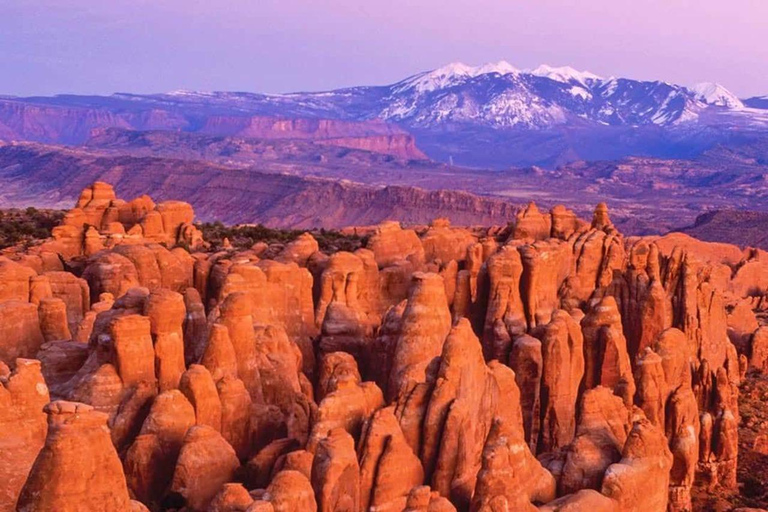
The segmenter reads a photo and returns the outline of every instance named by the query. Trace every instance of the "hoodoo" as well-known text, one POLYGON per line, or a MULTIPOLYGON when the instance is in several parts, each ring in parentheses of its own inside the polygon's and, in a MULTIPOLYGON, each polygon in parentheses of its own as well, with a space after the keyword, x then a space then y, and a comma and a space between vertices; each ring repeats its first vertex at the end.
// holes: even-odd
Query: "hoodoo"
POLYGON ((213 250, 195 224, 191 206, 174 200, 155 204, 147 195, 124 202, 107 183, 93 183, 45 242, 4 252, 0 270, 0 512, 54 511, 377 512, 607 511, 682 512, 699 509, 702 492, 726 497, 739 490, 740 385, 768 369, 767 281, 768 261, 763 252, 711 245, 688 237, 624 237, 614 225, 603 202, 588 223, 560 205, 547 212, 531 203, 503 228, 457 228, 442 218, 419 228, 388 221, 369 230, 363 249, 326 250, 311 234, 296 235, 288 243, 213 250))

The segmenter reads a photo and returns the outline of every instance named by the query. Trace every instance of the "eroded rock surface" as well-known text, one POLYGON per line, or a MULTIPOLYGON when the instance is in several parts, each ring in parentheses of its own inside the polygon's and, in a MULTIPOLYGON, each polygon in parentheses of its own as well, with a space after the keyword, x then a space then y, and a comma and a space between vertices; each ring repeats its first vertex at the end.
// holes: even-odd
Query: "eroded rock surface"
MULTIPOLYGON (((599 205, 589 223, 560 205, 547 212, 530 203, 507 228, 461 228, 439 218, 427 226, 403 226, 393 221, 359 231, 370 235, 364 248, 323 253, 316 238, 306 233, 289 242, 209 252, 186 202, 118 199, 109 184, 97 183, 87 188, 49 241, 0 260, 0 510, 102 511, 177 510, 227 512, 320 512, 691 511, 698 489, 725 495, 738 491, 740 383, 768 369, 767 305, 749 284, 764 288, 762 253, 677 236, 624 238, 613 225, 606 204, 599 205)), ((753 444, 764 450, 764 433, 753 444)))

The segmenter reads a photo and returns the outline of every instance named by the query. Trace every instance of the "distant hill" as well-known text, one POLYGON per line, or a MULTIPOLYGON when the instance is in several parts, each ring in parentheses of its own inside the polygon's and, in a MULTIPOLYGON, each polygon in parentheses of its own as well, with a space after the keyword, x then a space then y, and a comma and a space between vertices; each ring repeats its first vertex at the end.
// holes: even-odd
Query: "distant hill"
POLYGON ((729 210, 719 210, 706 213, 698 216, 693 226, 679 230, 701 240, 707 241, 732 243, 743 247, 750 246, 768 250, 768 213, 764 212, 729 210))
POLYGON ((465 192, 445 190, 427 190, 410 186, 372 186, 340 180, 296 176, 272 172, 260 172, 251 167, 229 168, 205 161, 141 156, 102 154, 90 151, 31 143, 0 146, 0 207, 28 206, 66 208, 74 204, 83 188, 96 181, 113 183, 120 196, 132 198, 148 193, 159 200, 178 198, 191 203, 201 220, 220 220, 227 223, 260 223, 278 228, 335 228, 373 224, 390 219, 416 224, 425 224, 437 217, 447 217, 456 225, 505 224, 514 218, 518 206, 510 201, 482 197, 465 192))

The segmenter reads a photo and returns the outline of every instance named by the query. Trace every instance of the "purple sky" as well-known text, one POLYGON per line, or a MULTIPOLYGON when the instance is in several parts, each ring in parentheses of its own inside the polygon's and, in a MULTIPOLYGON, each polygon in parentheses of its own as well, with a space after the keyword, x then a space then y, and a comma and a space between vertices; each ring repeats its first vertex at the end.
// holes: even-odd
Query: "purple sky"
POLYGON ((717 81, 742 97, 768 94, 768 0, 204 0, 0 0, 0 94, 32 95, 61 93, 160 92, 178 89, 283 92, 299 90, 320 90, 352 85, 390 83, 422 70, 435 68, 454 60, 476 65, 503 59, 522 69, 542 64, 567 65, 608 76, 666 80, 687 85, 702 81, 717 81))

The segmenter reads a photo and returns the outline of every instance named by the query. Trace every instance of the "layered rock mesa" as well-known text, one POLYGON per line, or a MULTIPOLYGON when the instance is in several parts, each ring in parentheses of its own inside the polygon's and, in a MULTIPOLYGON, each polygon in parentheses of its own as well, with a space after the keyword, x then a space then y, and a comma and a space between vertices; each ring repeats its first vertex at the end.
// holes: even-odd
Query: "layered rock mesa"
POLYGON ((4 99, 0 99, 0 140, 32 141, 49 143, 82 144, 95 134, 107 129, 188 131, 217 136, 235 136, 243 138, 308 140, 321 144, 357 149, 384 154, 407 160, 422 160, 427 158, 417 147, 412 136, 397 126, 379 120, 363 121, 349 121, 330 119, 273 117, 260 115, 227 115, 192 113, 180 114, 177 108, 172 110, 161 107, 134 109, 127 101, 125 108, 115 111, 95 106, 69 106, 4 99))
POLYGON ((209 252, 192 223, 192 209, 184 203, 153 203, 148 197, 122 203, 106 183, 89 186, 49 241, 0 259, 0 442, 15 458, 1 461, 3 510, 25 510, 354 511, 545 511, 568 510, 691 511, 693 486, 725 492, 735 490, 738 453, 738 384, 747 371, 768 371, 768 337, 761 323, 768 305, 765 252, 700 242, 686 236, 626 238, 612 225, 607 207, 599 204, 590 223, 559 206, 546 213, 529 204, 509 226, 467 231, 439 218, 420 233, 391 221, 374 228, 364 249, 325 255, 309 233, 281 247, 209 252))

